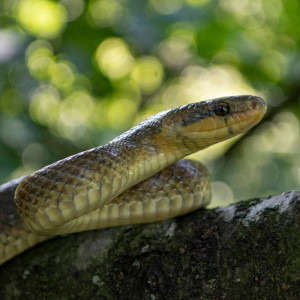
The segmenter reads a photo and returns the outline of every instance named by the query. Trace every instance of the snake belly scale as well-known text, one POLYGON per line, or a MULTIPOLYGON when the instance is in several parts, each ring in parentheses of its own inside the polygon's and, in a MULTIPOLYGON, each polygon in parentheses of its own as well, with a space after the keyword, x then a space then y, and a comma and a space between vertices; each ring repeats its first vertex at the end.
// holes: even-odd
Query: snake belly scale
POLYGON ((56 235, 128 224, 152 222, 184 214, 208 204, 211 196, 209 175, 203 164, 181 159, 190 154, 247 131, 258 123, 266 112, 265 102, 257 96, 241 96, 227 97, 185 105, 156 114, 116 138, 106 145, 82 152, 52 164, 22 179, 17 180, 13 183, 0 186, 0 264, 8 260, 38 243, 56 235))

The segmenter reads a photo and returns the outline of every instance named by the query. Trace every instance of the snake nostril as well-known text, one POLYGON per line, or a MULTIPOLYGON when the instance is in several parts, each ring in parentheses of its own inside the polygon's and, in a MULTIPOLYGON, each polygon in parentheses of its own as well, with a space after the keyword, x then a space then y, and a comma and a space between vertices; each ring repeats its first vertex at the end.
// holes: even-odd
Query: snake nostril
POLYGON ((256 97, 252 97, 250 104, 250 106, 249 107, 255 110, 259 110, 265 107, 266 107, 264 100, 260 99, 262 98, 256 97))

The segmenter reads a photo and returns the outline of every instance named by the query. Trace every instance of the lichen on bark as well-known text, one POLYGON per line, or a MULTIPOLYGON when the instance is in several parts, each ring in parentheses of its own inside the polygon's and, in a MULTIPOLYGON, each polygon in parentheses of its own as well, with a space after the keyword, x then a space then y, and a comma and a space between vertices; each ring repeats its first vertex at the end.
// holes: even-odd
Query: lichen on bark
POLYGON ((59 237, 37 246, 0 267, 0 299, 151 299, 300 299, 300 192, 291 192, 263 199, 255 199, 237 203, 227 207, 210 210, 200 210, 184 216, 160 222, 149 224, 106 229, 59 237))

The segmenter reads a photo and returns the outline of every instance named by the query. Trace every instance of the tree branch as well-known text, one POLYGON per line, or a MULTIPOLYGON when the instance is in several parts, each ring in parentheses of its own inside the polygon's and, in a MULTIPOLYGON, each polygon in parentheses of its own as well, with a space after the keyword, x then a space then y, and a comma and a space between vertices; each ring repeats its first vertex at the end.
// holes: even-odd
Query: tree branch
POLYGON ((265 199, 256 199, 237 203, 224 208, 209 210, 200 210, 185 216, 151 224, 120 227, 69 235, 45 242, 19 256, 0 267, 0 291, 1 299, 42 299, 202 299, 286 299, 300 299, 300 192, 293 191, 265 199))

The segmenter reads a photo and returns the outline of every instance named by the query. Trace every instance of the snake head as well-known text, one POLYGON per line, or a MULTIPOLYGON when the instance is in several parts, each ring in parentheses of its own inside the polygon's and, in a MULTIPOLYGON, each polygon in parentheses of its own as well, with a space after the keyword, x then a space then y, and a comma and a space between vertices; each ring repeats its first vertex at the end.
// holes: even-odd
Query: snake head
MULTIPOLYGON (((185 105, 179 108, 175 111, 177 128, 174 131, 176 135, 176 143, 182 143, 185 148, 187 153, 197 151, 205 148, 209 146, 245 132, 260 122, 266 111, 266 104, 261 98, 247 95, 227 97, 185 105)), ((169 122, 166 118, 165 122, 169 122)))

